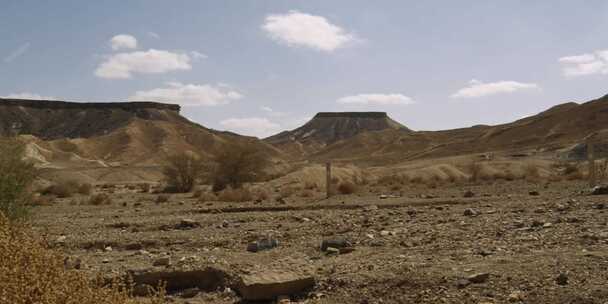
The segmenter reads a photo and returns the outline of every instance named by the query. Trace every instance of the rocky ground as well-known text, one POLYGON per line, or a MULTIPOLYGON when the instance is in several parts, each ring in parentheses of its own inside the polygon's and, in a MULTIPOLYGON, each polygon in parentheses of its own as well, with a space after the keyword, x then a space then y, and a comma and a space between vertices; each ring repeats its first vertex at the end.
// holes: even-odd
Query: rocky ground
POLYGON ((168 301, 179 303, 236 303, 268 294, 281 294, 280 303, 608 303, 608 202, 605 195, 589 196, 584 184, 576 182, 538 184, 516 181, 476 185, 446 186, 433 189, 403 187, 400 195, 381 198, 376 193, 336 196, 328 200, 293 199, 243 203, 201 202, 190 195, 171 195, 168 202, 156 203, 157 195, 125 189, 112 193, 112 204, 96 206, 80 203, 78 198, 58 200, 54 204, 38 207, 34 221, 36 229, 54 246, 67 255, 66 266, 111 278, 130 272, 137 284, 135 291, 144 296, 147 285, 160 278, 167 281, 168 301), (248 244, 264 238, 278 239, 278 247, 254 253, 247 251, 248 244), (347 249, 338 244, 324 252, 319 249, 323 240, 347 240, 347 249))

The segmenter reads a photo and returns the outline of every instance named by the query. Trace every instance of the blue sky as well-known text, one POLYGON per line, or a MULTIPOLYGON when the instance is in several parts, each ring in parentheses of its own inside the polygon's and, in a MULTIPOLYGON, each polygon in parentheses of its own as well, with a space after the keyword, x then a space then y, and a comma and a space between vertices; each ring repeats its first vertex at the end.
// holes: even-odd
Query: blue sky
POLYGON ((255 1, 234 0, 212 1, 79 1, 2 0, 0 4, 0 96, 34 98, 39 96, 72 101, 104 101, 155 100, 182 104, 184 116, 209 127, 262 137, 297 127, 319 111, 386 111, 395 119, 414 130, 434 130, 507 122, 539 112, 559 103, 587 101, 608 94, 608 2, 602 1, 513 1, 255 1))

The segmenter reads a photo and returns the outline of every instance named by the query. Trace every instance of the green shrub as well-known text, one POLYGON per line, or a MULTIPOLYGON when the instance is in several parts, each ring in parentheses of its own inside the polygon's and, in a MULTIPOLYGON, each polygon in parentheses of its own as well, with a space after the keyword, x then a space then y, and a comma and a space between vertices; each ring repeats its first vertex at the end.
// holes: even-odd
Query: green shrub
POLYGON ((25 146, 16 139, 12 138, 0 139, 0 211, 11 221, 16 221, 25 219, 29 210, 28 206, 31 196, 31 185, 35 178, 37 171, 31 163, 23 160, 25 150, 25 146))

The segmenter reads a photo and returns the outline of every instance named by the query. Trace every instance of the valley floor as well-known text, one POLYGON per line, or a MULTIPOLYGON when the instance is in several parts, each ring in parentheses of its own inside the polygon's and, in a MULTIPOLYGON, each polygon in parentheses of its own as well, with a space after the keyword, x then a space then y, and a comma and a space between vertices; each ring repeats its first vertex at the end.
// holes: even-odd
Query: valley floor
POLYGON ((34 221, 36 230, 70 258, 66 263, 81 260, 80 271, 112 277, 128 271, 173 271, 200 270, 211 267, 225 272, 224 282, 207 292, 176 285, 170 288, 168 297, 175 303, 237 303, 241 300, 235 291, 234 282, 241 276, 255 276, 259 273, 286 272, 315 279, 314 287, 307 292, 291 296, 291 302, 300 303, 604 303, 608 297, 608 203, 603 196, 587 196, 585 184, 577 182, 561 182, 544 185, 516 181, 477 185, 403 189, 401 197, 381 199, 376 194, 340 195, 327 200, 307 201, 292 199, 281 202, 271 199, 257 203, 200 202, 189 195, 171 195, 167 203, 155 203, 157 195, 124 189, 111 194, 112 204, 99 206, 79 204, 77 198, 58 200, 55 204, 38 207, 34 221), (321 240, 342 236, 352 243, 354 251, 341 254, 327 254, 319 250, 321 240), (247 244, 268 235, 279 240, 279 247, 254 253, 246 251, 247 244), (463 198, 464 190, 471 190, 475 196, 463 198))

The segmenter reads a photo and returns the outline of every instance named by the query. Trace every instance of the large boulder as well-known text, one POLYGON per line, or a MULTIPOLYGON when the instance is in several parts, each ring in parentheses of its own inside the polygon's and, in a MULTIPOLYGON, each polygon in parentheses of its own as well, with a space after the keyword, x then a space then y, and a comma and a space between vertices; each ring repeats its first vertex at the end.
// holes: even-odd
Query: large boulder
POLYGON ((242 276, 236 288, 243 299, 249 301, 274 300, 278 297, 284 295, 291 295, 300 293, 313 287, 315 283, 315 279, 311 276, 289 272, 268 271, 266 272, 242 276))

